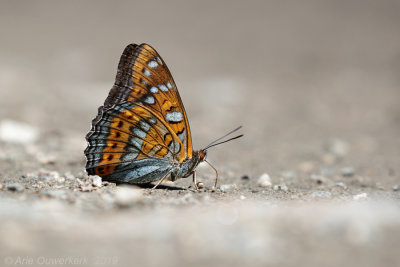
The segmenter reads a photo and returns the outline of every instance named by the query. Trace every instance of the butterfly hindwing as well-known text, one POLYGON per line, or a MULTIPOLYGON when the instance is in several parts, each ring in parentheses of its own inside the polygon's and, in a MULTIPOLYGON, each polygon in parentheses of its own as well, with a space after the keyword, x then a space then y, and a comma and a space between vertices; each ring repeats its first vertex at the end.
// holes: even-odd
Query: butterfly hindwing
POLYGON ((179 159, 184 154, 181 142, 174 133, 153 113, 140 104, 127 102, 122 104, 117 104, 110 108, 100 108, 98 116, 94 121, 91 130, 87 136, 88 146, 85 151, 87 162, 86 168, 90 174, 95 174, 104 177, 116 177, 126 179, 129 177, 137 175, 135 182, 139 182, 139 179, 143 180, 143 176, 159 177, 159 172, 166 172, 170 170, 170 161, 179 159))

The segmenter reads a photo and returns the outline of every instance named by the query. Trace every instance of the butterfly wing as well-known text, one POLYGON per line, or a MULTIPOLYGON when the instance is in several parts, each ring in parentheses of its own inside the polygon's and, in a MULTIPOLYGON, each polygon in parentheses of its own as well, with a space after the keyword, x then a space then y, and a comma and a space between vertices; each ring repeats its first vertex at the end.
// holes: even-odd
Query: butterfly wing
POLYGON ((171 130, 179 139, 184 149, 184 154, 179 158, 180 164, 186 158, 192 158, 192 143, 190 129, 185 109, 172 76, 167 66, 161 57, 154 48, 147 44, 135 45, 137 44, 130 44, 125 49, 120 60, 115 84, 105 102, 105 107, 112 106, 113 104, 127 102, 137 102, 146 106, 152 111, 162 117, 165 122, 171 130))
POLYGON ((187 157, 192 158, 192 146, 189 126, 182 102, 172 77, 165 63, 154 49, 145 44, 139 45, 130 44, 123 52, 118 68, 116 81, 103 106, 99 108, 98 116, 92 121, 92 128, 87 136, 88 146, 85 151, 87 162, 86 168, 89 174, 96 174, 111 180, 140 183, 155 181, 172 170, 171 162, 182 162, 187 157))
POLYGON ((155 181, 171 170, 172 166, 170 160, 174 158, 180 151, 180 146, 164 123, 144 106, 129 102, 117 104, 110 108, 100 107, 98 116, 94 119, 91 131, 87 136, 88 146, 85 151, 87 162, 86 168, 89 174, 95 174, 111 180, 140 183, 155 181))

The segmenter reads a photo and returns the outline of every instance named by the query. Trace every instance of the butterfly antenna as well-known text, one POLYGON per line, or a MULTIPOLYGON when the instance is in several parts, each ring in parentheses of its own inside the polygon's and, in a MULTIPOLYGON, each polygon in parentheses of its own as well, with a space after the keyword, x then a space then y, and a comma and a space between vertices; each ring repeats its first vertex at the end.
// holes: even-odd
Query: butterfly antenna
POLYGON ((221 142, 218 142, 221 140, 235 132, 242 128, 242 126, 240 126, 233 130, 221 137, 212 142, 203 149, 203 150, 207 150, 207 149, 220 144, 228 142, 235 139, 239 138, 243 136, 243 134, 237 136, 221 142))

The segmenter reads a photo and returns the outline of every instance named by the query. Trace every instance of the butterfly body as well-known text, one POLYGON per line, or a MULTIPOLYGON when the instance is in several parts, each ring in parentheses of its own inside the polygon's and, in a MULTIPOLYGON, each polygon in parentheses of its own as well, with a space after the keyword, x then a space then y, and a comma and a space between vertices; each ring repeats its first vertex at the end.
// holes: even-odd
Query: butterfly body
POLYGON ((168 179, 174 181, 179 178, 185 178, 193 174, 195 169, 201 161, 205 160, 206 150, 193 151, 190 129, 185 110, 174 81, 165 63, 154 49, 145 43, 140 45, 132 44, 126 47, 120 59, 115 83, 108 96, 103 106, 99 108, 97 116, 92 122, 92 128, 86 137, 88 144, 85 153, 87 160, 86 169, 88 174, 101 176, 105 180, 138 184, 159 181, 163 179, 168 179))

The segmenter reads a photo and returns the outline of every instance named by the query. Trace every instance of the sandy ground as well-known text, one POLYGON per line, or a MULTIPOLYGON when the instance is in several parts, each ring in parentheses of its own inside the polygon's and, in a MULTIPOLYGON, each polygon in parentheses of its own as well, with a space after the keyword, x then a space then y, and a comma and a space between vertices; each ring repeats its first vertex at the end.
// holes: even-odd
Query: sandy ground
POLYGON ((227 2, 116 2, 91 1, 57 4, 47 1, 24 3, 1 1, 0 16, 1 45, 0 64, 0 266, 26 265, 151 266, 399 266, 400 226, 400 36, 398 32, 400 6, 398 1, 349 1, 227 2), (155 47, 170 67, 180 91, 190 120, 195 149, 201 147, 239 125, 243 125, 244 138, 209 150, 208 159, 219 169, 220 179, 217 190, 210 190, 216 176, 207 165, 198 167, 198 177, 207 188, 194 192, 189 178, 166 184, 155 190, 105 182, 85 174, 84 137, 96 112, 112 85, 119 57, 124 47, 131 42, 147 42, 155 47))

